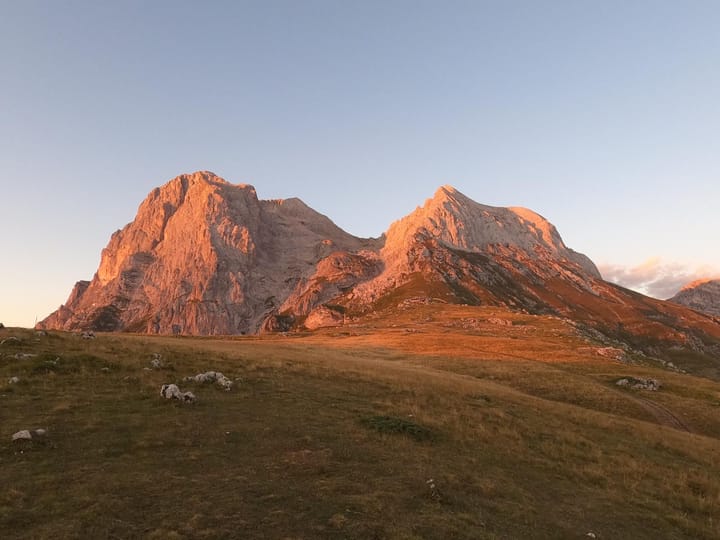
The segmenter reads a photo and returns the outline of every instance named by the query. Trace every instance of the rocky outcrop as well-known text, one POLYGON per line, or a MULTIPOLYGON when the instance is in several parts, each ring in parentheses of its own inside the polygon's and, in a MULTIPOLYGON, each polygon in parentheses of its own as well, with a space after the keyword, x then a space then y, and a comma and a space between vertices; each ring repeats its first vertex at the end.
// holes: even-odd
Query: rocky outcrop
POLYGON ((720 279, 705 279, 692 282, 682 288, 676 295, 669 299, 669 301, 686 306, 695 310, 714 316, 720 317, 720 279))
POLYGON ((342 326, 344 322, 344 315, 341 309, 325 306, 319 306, 308 315, 304 322, 304 326, 309 330, 315 330, 319 328, 333 327, 342 326))

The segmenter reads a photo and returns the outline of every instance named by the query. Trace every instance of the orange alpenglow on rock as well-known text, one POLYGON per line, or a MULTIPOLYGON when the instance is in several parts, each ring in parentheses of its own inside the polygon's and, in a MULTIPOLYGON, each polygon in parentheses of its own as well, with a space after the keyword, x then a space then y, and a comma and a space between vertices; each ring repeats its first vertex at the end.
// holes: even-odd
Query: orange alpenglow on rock
POLYGON ((675 342, 702 342, 702 335, 717 335, 717 324, 683 307, 650 298, 603 281, 592 260, 566 246, 553 224, 529 209, 494 207, 477 203, 450 186, 442 186, 424 205, 391 225, 379 239, 363 239, 350 235, 298 199, 259 200, 253 186, 229 183, 208 171, 179 176, 151 192, 140 206, 134 221, 112 235, 93 280, 78 282, 66 303, 37 326, 48 329, 208 335, 231 335, 339 326, 373 311, 414 301, 498 306, 534 314, 549 314, 570 319, 580 328, 592 328, 597 337, 634 335, 675 342))
POLYGON ((676 295, 669 299, 669 301, 686 306, 701 312, 716 316, 720 316, 720 279, 713 279, 707 278, 694 281, 684 286, 676 295))

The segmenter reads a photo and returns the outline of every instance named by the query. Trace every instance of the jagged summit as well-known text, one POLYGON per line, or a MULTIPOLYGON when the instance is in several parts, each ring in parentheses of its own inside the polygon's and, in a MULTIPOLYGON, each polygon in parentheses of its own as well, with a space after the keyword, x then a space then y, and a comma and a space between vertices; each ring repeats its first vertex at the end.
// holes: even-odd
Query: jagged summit
POLYGON ((720 282, 720 278, 701 278, 690 282, 684 285, 680 290, 683 291, 694 289, 700 286, 714 282, 720 282))
POLYGON ((588 258, 566 247, 555 227, 541 216, 533 211, 519 207, 508 208, 483 205, 472 200, 453 187, 446 185, 439 188, 433 197, 409 215, 393 223, 388 231, 385 250, 389 257, 394 258, 407 247, 407 243, 414 241, 419 237, 434 238, 450 247, 470 251, 481 252, 500 247, 520 251, 529 256, 547 257, 567 260, 580 266, 586 272, 596 278, 600 277, 598 270, 588 258))
POLYGON ((48 328, 116 330, 157 333, 230 334, 256 332, 266 316, 281 304, 301 279, 310 274, 319 260, 334 250, 360 250, 367 242, 344 232, 324 216, 312 210, 298 199, 283 201, 259 201, 253 187, 245 184, 232 184, 209 172, 202 171, 177 177, 151 192, 141 204, 134 221, 112 235, 109 244, 103 251, 98 271, 89 284, 78 284, 66 304, 41 324, 48 328))
POLYGON ((669 299, 669 301, 686 306, 701 312, 716 316, 720 316, 720 279, 716 278, 705 278, 691 282, 684 286, 676 295, 669 299))

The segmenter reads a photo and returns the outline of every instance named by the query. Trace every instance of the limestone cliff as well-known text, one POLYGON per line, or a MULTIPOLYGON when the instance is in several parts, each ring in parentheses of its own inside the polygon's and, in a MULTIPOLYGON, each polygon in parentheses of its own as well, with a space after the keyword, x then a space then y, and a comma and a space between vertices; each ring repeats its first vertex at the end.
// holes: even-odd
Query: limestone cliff
MULTIPOLYGON (((196 334, 236 334, 257 332, 265 318, 275 313, 297 287, 311 277, 320 261, 335 252, 356 251, 375 246, 373 241, 358 239, 342 231, 326 217, 309 208, 298 199, 260 201, 252 185, 232 185, 208 171, 178 177, 151 192, 140 206, 135 220, 113 235, 103 253, 98 271, 90 283, 80 282, 65 305, 40 324, 45 328, 196 334)), ((311 303, 303 307, 306 311, 315 306, 311 303)))

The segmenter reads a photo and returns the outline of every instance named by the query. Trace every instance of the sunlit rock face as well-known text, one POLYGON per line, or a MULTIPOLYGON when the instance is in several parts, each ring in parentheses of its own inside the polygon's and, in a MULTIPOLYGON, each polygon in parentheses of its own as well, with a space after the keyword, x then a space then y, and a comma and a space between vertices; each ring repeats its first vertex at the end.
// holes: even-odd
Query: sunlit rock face
POLYGON ((391 225, 385 236, 385 243, 379 254, 384 270, 377 278, 363 282, 355 290, 353 298, 361 303, 374 301, 392 289, 420 276, 424 281, 445 285, 455 291, 457 298, 469 303, 488 303, 530 307, 541 302, 526 288, 523 292, 523 281, 542 282, 557 278, 590 292, 601 275, 590 259, 566 247, 555 227, 541 216, 525 208, 492 207, 475 202, 450 186, 442 186, 424 205, 391 225))
POLYGON ((720 317, 720 279, 704 279, 689 283, 680 290, 676 295, 669 299, 670 302, 681 304, 701 312, 720 317))
MULTIPOLYGON (((135 220, 113 235, 103 252, 100 265, 91 283, 81 282, 76 286, 67 303, 40 324, 43 328, 86 329, 151 333, 214 334, 255 333, 264 319, 276 312, 281 304, 286 303, 296 289, 316 273, 318 264, 328 256, 341 257, 338 253, 375 248, 375 241, 358 239, 342 231, 327 218, 311 209, 298 199, 260 201, 253 186, 231 184, 207 171, 177 177, 151 192, 140 206, 135 220)), ((300 299, 300 311, 308 312, 327 296, 319 293, 312 300, 300 299)), ((352 285, 352 276, 338 280, 345 285, 352 285)))
POLYGON ((157 334, 231 335, 318 329, 355 323, 360 317, 407 304, 440 302, 498 306, 530 313, 555 315, 611 335, 642 345, 660 340, 702 347, 704 336, 720 334, 718 324, 681 306, 651 299, 603 281, 590 259, 566 247, 554 226, 535 212, 522 208, 504 208, 481 205, 449 186, 442 186, 423 206, 392 224, 380 239, 361 239, 348 234, 298 199, 259 200, 253 186, 229 183, 210 172, 203 171, 177 177, 146 196, 133 222, 112 235, 93 280, 78 282, 64 305, 37 326, 48 329, 137 332, 157 334))

